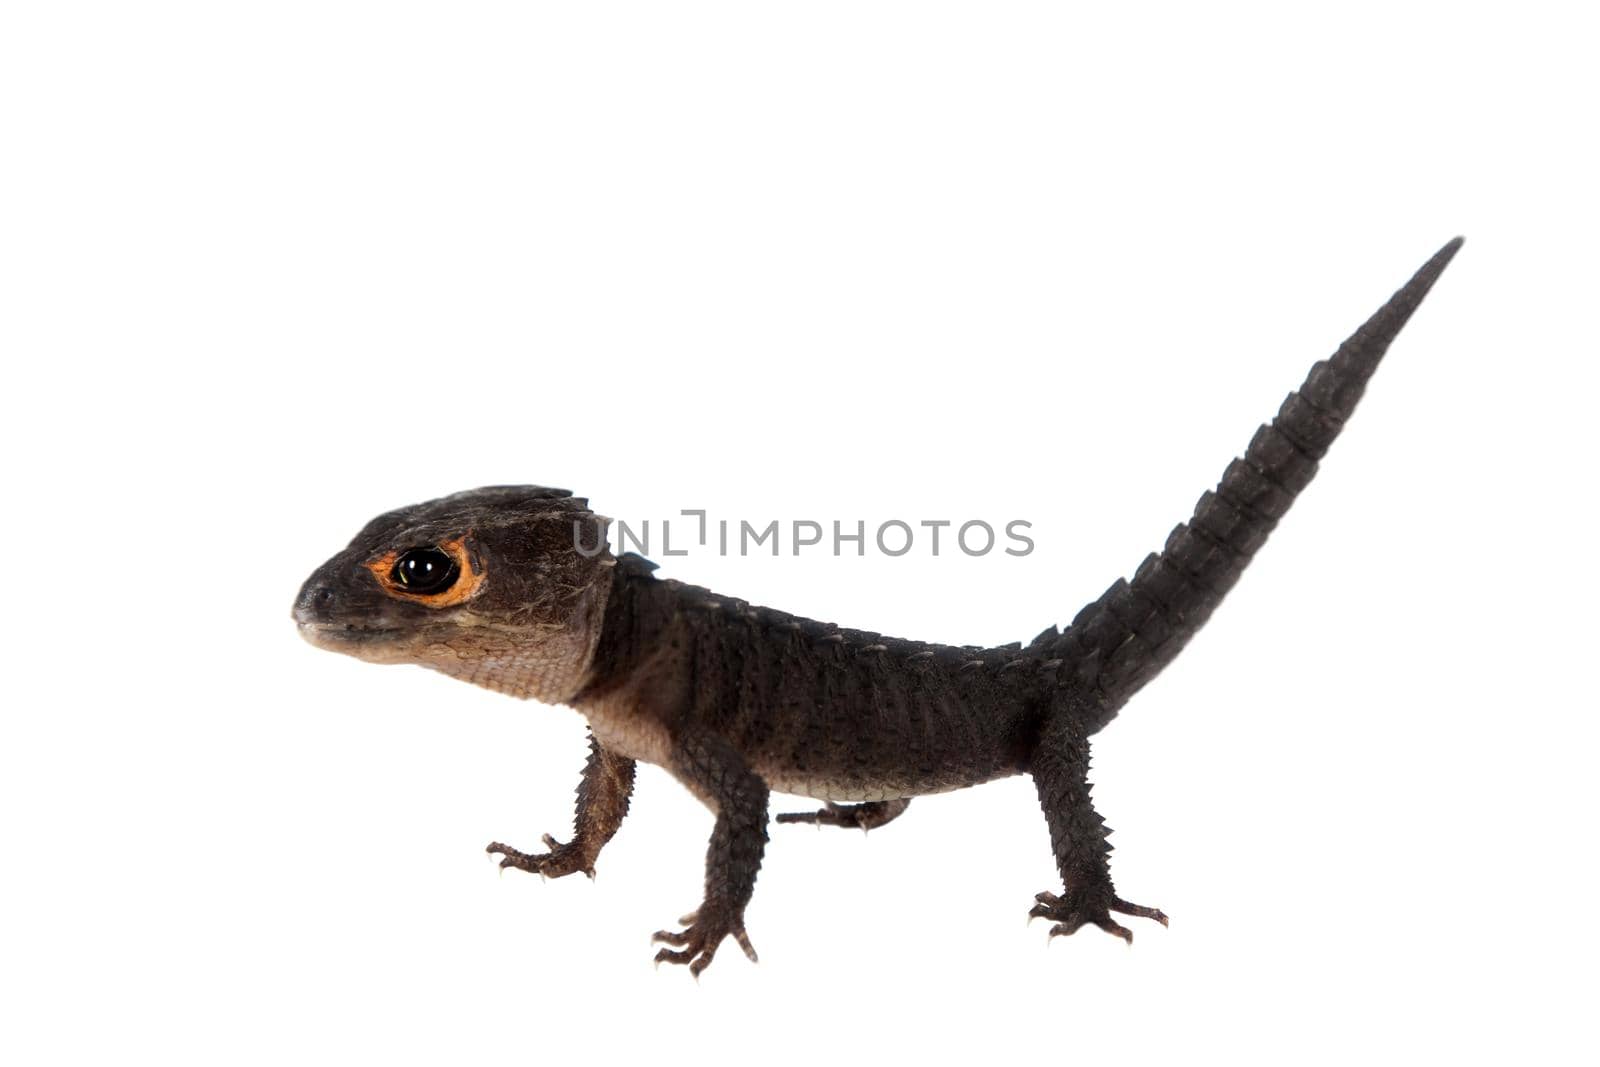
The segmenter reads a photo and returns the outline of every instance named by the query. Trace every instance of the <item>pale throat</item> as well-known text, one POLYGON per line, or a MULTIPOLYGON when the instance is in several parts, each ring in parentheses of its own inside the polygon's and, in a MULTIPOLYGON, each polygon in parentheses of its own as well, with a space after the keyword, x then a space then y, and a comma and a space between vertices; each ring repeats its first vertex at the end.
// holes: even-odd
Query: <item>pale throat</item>
POLYGON ((558 625, 516 627, 488 625, 470 625, 423 648, 415 662, 464 681, 513 696, 549 704, 567 704, 587 684, 601 632, 607 591, 603 585, 586 593, 568 622, 558 625))

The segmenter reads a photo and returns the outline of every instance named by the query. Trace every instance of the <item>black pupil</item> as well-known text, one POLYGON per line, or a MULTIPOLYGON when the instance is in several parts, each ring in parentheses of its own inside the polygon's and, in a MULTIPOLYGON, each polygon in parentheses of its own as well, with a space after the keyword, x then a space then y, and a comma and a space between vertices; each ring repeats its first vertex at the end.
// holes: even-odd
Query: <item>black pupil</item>
POLYGON ((451 556, 435 547, 414 548, 402 554, 396 562, 392 574, 393 581, 410 592, 422 594, 436 593, 450 587, 456 581, 457 569, 455 561, 451 556))

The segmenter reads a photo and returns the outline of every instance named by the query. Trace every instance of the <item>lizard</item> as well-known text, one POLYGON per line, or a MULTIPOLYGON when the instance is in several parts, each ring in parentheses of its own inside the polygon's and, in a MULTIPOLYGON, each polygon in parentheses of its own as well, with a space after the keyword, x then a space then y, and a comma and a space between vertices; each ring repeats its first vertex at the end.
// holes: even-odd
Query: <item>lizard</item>
POLYGON ((1028 643, 995 647, 955 646, 898 639, 795 616, 654 574, 655 565, 633 552, 613 555, 603 541, 608 520, 566 489, 495 485, 380 514, 305 581, 292 607, 300 635, 319 647, 379 663, 418 664, 502 693, 576 709, 589 723, 589 753, 577 791, 574 832, 567 842, 544 835, 545 852, 527 853, 497 841, 487 847, 502 866, 554 877, 588 874, 627 814, 639 761, 662 767, 714 813, 701 904, 674 928, 656 932, 657 962, 686 964, 697 978, 729 936, 755 961, 744 918, 767 843, 771 791, 821 800, 816 811, 779 814, 776 821, 871 829, 901 816, 913 798, 1023 774, 1032 776, 1062 888, 1037 894, 1029 915, 1050 920, 1049 939, 1093 926, 1131 942, 1133 934, 1114 915, 1168 923, 1163 911, 1120 898, 1109 871, 1109 830, 1089 796, 1090 741, 1201 629, 1314 474, 1387 349, 1462 244, 1451 240, 1327 359, 1318 362, 1162 547, 1079 612, 1067 627, 1051 626, 1028 643))

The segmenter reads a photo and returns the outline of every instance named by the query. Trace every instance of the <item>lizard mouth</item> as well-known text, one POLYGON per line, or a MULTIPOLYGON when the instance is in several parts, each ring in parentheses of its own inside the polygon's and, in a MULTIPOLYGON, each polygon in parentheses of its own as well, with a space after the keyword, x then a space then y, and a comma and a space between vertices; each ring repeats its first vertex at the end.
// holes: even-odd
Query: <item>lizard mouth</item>
POLYGON ((309 643, 323 650, 339 653, 372 663, 391 664, 416 662, 413 640, 417 635, 413 629, 324 622, 301 622, 298 633, 309 643))
POLYGON ((300 622, 298 628, 300 635, 314 645, 351 645, 385 640, 397 636, 403 632, 398 628, 362 626, 354 624, 346 624, 311 622, 300 622))

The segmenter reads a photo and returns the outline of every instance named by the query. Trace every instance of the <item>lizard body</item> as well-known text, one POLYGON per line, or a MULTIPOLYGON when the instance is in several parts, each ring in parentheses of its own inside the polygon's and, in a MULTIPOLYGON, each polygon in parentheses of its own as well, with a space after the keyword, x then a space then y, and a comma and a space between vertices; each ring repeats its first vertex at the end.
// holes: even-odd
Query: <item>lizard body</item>
POLYGON ((1167 922, 1163 912, 1119 899, 1109 877, 1107 829, 1088 797, 1089 740, 1205 623, 1302 488, 1350 415, 1377 363, 1461 244, 1449 243, 1294 392, 1155 555, 1081 611, 1064 631, 1052 626, 1026 645, 979 648, 905 641, 789 615, 655 575, 642 557, 577 550, 603 541, 603 519, 566 491, 528 486, 473 490, 379 516, 305 582, 293 608, 302 635, 319 646, 377 662, 417 663, 519 697, 570 705, 590 722, 591 752, 580 783, 574 837, 536 855, 492 843, 503 865, 555 876, 588 872, 627 812, 637 761, 664 767, 715 813, 702 903, 681 932, 661 931, 659 960, 686 963, 698 975, 729 935, 754 959, 743 918, 766 845, 770 790, 799 794, 826 802, 817 812, 779 814, 778 820, 871 828, 901 815, 910 799, 1026 772, 1036 784, 1064 891, 1039 893, 1031 915, 1052 920, 1051 937, 1092 925, 1132 940, 1113 912, 1167 922))

